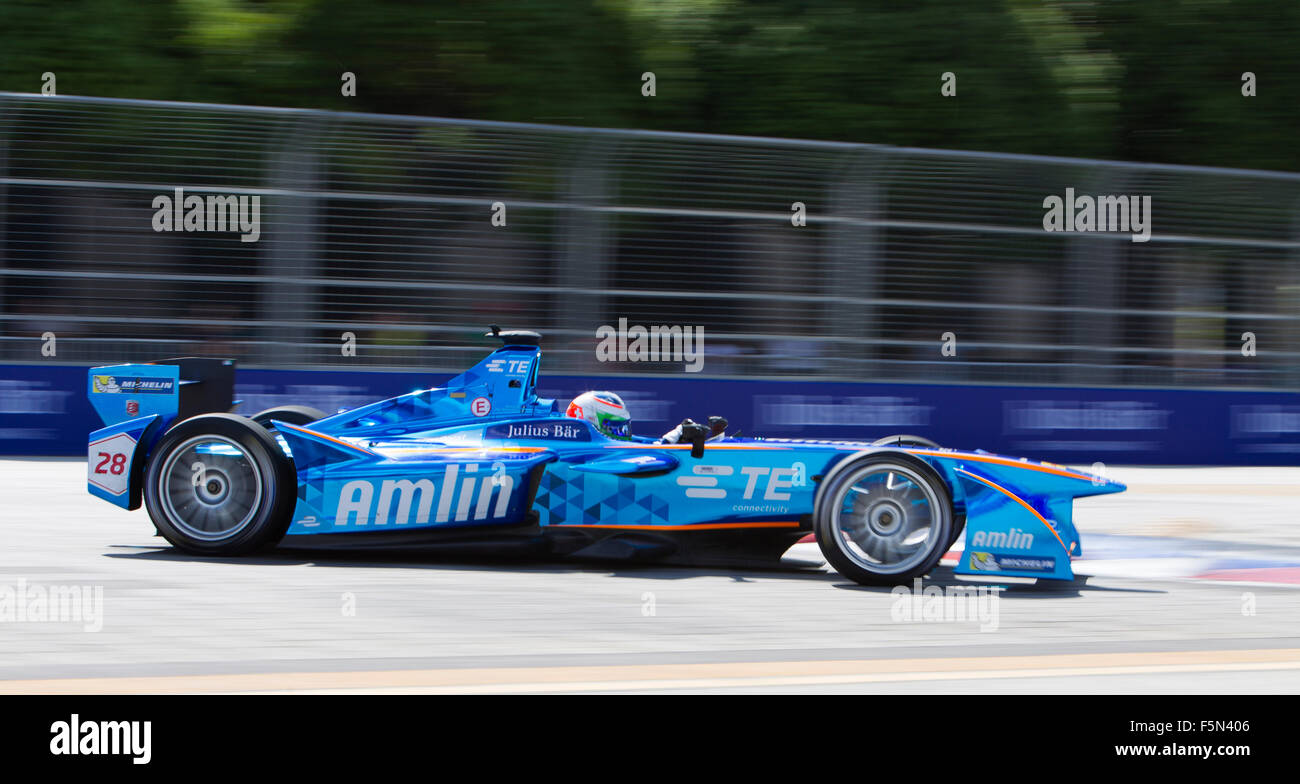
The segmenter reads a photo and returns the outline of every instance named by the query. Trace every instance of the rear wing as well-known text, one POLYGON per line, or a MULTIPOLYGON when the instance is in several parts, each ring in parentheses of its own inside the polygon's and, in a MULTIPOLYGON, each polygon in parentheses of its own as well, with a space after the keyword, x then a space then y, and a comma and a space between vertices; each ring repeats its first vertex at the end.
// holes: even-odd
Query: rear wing
POLYGON ((89 434, 87 452, 87 489, 91 494, 127 509, 140 507, 142 492, 141 481, 146 457, 158 439, 174 422, 204 413, 229 411, 233 406, 235 360, 187 357, 162 360, 151 363, 118 365, 92 368, 88 373, 87 392, 89 401, 106 426, 89 434))
POLYGON ((202 413, 227 412, 233 407, 235 360, 192 357, 159 360, 149 363, 96 367, 89 370, 87 393, 92 406, 107 427, 141 417, 157 414, 163 420, 182 420, 202 413))

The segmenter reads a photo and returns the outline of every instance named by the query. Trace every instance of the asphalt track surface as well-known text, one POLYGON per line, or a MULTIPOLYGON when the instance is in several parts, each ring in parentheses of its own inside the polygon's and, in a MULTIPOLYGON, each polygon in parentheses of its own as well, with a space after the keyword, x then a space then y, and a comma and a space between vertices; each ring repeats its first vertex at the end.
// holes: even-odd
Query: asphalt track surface
MULTIPOLYGON (((125 512, 86 495, 84 460, 0 460, 0 593, 17 597, 54 589, 102 589, 102 614, 73 620, 0 619, 0 693, 379 692, 383 693, 548 692, 735 693, 1300 693, 1300 568, 1300 469, 1111 469, 1131 492, 1078 502, 1076 515, 1085 550, 1100 541, 1101 558, 1076 562, 1076 570, 1095 574, 1074 584, 1009 584, 979 618, 900 620, 900 600, 887 589, 867 589, 817 568, 758 571, 476 561, 285 552, 238 560, 198 558, 174 552, 153 532, 145 511, 125 512), (1204 563, 1234 563, 1253 557, 1267 579, 1207 579, 1204 563)), ((971 585, 940 566, 925 586, 971 585)))

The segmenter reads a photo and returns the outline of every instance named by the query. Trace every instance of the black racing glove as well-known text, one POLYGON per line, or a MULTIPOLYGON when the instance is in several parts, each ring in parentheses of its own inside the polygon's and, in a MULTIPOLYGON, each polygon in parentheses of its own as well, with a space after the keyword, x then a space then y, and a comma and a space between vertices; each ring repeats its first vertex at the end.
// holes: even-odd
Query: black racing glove
POLYGON ((708 418, 709 436, 711 438, 716 437, 725 433, 729 421, 720 416, 711 416, 708 418))

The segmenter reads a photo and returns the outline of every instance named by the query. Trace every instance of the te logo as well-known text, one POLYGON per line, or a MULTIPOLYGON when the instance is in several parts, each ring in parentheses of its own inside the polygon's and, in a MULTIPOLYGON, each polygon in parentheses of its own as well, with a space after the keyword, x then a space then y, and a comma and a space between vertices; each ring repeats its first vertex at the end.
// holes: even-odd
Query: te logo
POLYGON ((491 403, 489 399, 485 397, 477 397, 471 403, 470 407, 473 415, 479 417, 485 416, 490 413, 491 407, 491 403))
POLYGON ((523 375, 527 370, 531 361, 530 359, 518 360, 512 360, 499 359, 488 362, 486 366, 489 372, 497 373, 504 372, 511 375, 523 375))
MULTIPOLYGON (((745 478, 745 488, 742 495, 744 500, 751 500, 755 498, 759 480, 765 478, 762 496, 764 500, 789 500, 792 496, 784 490, 797 486, 798 467, 778 468, 743 466, 738 470, 745 478)), ((727 497, 729 491, 721 485, 718 477, 731 477, 735 472, 732 466, 699 464, 692 468, 692 475, 678 477, 676 483, 685 488, 685 496, 693 498, 703 498, 722 499, 727 497)))

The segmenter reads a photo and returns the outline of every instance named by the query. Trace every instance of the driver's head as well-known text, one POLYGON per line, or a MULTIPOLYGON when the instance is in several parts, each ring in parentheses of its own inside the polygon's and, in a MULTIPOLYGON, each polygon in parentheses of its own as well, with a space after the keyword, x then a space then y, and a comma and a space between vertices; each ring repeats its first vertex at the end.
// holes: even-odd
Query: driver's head
POLYGON ((572 400, 566 412, 566 416, 586 420, 607 436, 620 439, 630 438, 630 415, 622 399, 615 393, 603 391, 585 392, 572 400))

